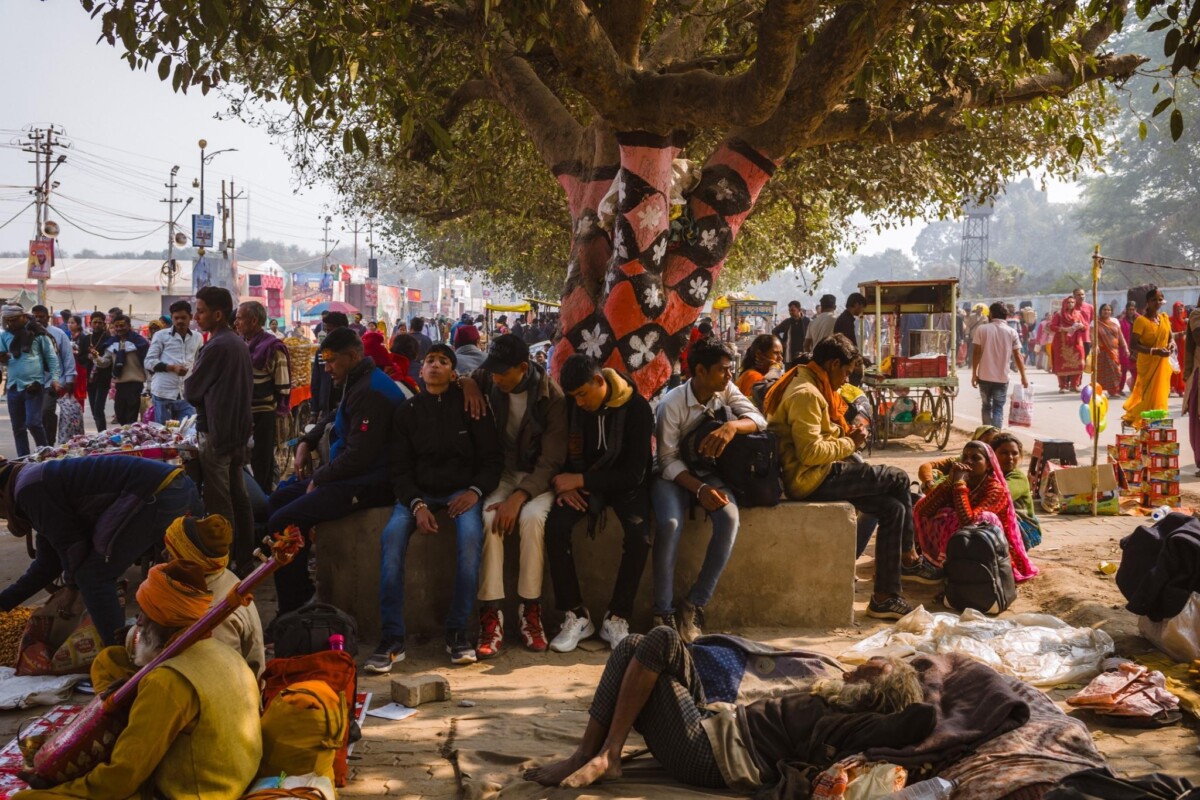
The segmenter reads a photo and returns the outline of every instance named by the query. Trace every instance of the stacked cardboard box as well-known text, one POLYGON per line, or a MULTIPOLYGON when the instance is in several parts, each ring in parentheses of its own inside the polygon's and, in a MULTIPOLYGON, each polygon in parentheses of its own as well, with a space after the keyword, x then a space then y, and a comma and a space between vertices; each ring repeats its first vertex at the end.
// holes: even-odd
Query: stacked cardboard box
POLYGON ((1125 487, 1122 493, 1126 496, 1138 496, 1144 506, 1154 508, 1165 506, 1176 508, 1181 506, 1179 475, 1179 459, 1180 445, 1173 419, 1164 415, 1144 419, 1141 430, 1127 429, 1116 437, 1116 445, 1109 445, 1109 460, 1121 469, 1125 487))

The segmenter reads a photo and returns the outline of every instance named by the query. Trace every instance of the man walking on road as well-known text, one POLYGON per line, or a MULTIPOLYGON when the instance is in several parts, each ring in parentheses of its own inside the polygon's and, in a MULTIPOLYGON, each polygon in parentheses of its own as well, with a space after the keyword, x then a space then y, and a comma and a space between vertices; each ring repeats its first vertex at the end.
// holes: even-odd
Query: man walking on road
POLYGON ((146 368, 151 372, 150 385, 156 423, 165 424, 170 420, 180 420, 195 413, 194 409, 183 397, 183 386, 184 380, 195 361, 201 342, 201 336, 190 329, 192 307, 188 301, 180 300, 169 306, 173 327, 156 332, 152 338, 146 359, 146 368))
POLYGON ((989 321, 976 327, 972 339, 972 386, 979 388, 982 402, 981 421, 985 424, 989 423, 998 429, 1003 429, 1005 404, 1007 399, 1009 359, 1015 361, 1024 388, 1029 388, 1017 333, 1007 323, 1008 311, 1003 303, 995 302, 989 308, 989 321))
POLYGON ((57 382, 61 388, 54 395, 47 398, 43 405, 43 426, 48 444, 54 444, 57 440, 57 399, 59 395, 73 394, 76 377, 76 365, 70 336, 59 327, 51 323, 49 309, 43 305, 35 305, 31 310, 34 320, 43 327, 54 341, 58 358, 58 368, 52 373, 47 370, 45 386, 57 382))
POLYGON ((1092 344, 1091 337, 1095 310, 1094 306, 1089 303, 1085 302, 1085 291, 1081 288, 1077 288, 1073 291, 1073 295, 1075 302, 1075 307, 1080 313, 1083 318, 1085 325, 1083 342, 1084 340, 1085 358, 1090 355, 1092 344))
POLYGON ((803 351, 810 320, 805 316, 800 302, 794 299, 788 303, 788 312, 789 316, 773 329, 772 333, 781 339, 784 345, 784 364, 789 365, 803 351))

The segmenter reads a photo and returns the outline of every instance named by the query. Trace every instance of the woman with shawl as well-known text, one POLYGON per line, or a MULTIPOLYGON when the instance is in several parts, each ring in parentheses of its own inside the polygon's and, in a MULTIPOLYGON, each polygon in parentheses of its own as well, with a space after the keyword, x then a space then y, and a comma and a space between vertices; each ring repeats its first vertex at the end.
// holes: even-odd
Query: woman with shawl
MULTIPOLYGON (((1175 301, 1172 308, 1172 313, 1169 318, 1172 332, 1172 341, 1176 353, 1184 352, 1184 339, 1187 330, 1188 318, 1184 303, 1175 301)), ((1173 372, 1171 382, 1171 392, 1183 396, 1185 388, 1182 372, 1173 372)))
MULTIPOLYGON (((922 493, 927 493, 949 474, 954 465, 960 460, 952 455, 941 459, 922 463, 917 469, 917 479, 922 493)), ((982 442, 989 445, 1001 434, 1000 430, 991 425, 979 425, 972 434, 971 441, 982 442)))
POLYGON ((1125 424, 1140 428, 1143 423, 1141 415, 1145 411, 1165 410, 1168 404, 1172 374, 1172 368, 1168 360, 1172 352, 1171 335, 1171 325, 1168 315, 1160 311, 1165 298, 1157 287, 1149 286, 1147 293, 1143 314, 1135 319, 1132 326, 1131 350, 1137 354, 1137 379, 1129 396, 1123 406, 1125 413, 1122 419, 1125 424))
POLYGON ((1137 376, 1136 365, 1136 355, 1131 349, 1132 337, 1132 327, 1138 316, 1138 310, 1136 301, 1128 301, 1124 314, 1120 317, 1120 325, 1123 337, 1126 345, 1125 358, 1122 364, 1122 385, 1124 386, 1128 377, 1127 382, 1131 390, 1136 381, 1137 376))
POLYGON ((1084 343, 1086 328, 1081 312, 1075 308, 1074 297, 1067 296, 1062 302, 1060 311, 1056 313, 1051 322, 1051 328, 1054 334, 1052 345, 1052 371, 1057 376, 1059 384, 1059 392, 1078 391, 1084 366, 1084 343))
POLYGON ((1037 575, 1040 570, 1029 561, 1011 496, 1001 468, 991 447, 981 442, 972 441, 963 446, 962 461, 952 467, 947 479, 936 486, 915 504, 914 513, 917 542, 925 558, 939 568, 943 566, 947 542, 955 532, 968 525, 984 523, 994 524, 1003 531, 1008 542, 1014 578, 1019 583, 1037 575))
POLYGON ((739 389, 746 397, 752 398, 754 385, 769 378, 777 378, 783 373, 783 346, 781 341, 772 333, 758 335, 746 351, 741 364, 741 371, 736 384, 739 389))
POLYGON ((1112 397, 1123 397, 1122 364, 1127 360, 1128 356, 1126 343, 1119 324, 1112 316, 1112 307, 1108 304, 1102 304, 1099 310, 1098 341, 1095 349, 1096 357, 1097 381, 1112 397))
POLYGON ((1005 478, 1017 517, 1026 552, 1032 549, 1042 542, 1043 533, 1035 511, 1031 487, 1027 474, 1020 469, 1023 452, 1022 446, 1018 438, 1010 433, 1001 433, 993 439, 991 446, 1005 478))
POLYGON ((400 386, 406 397, 410 397, 418 391, 417 384, 408 374, 409 360, 403 356, 392 353, 385 348, 383 334, 370 329, 362 338, 365 355, 371 357, 377 367, 396 383, 400 386))

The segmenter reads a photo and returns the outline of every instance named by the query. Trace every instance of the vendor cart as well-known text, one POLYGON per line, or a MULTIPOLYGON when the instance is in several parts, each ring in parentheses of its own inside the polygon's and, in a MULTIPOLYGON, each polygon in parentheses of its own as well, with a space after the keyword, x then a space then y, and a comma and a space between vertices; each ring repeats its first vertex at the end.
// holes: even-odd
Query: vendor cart
POLYGON ((288 349, 291 380, 290 405, 289 414, 276 418, 275 460, 277 480, 281 481, 289 475, 294 465, 293 452, 298 439, 312 421, 311 406, 311 367, 318 346, 298 337, 290 337, 283 340, 288 349))
POLYGON ((739 353, 744 353, 757 335, 769 332, 774 325, 777 305, 775 301, 764 301, 744 293, 731 293, 715 299, 711 307, 717 315, 717 329, 722 332, 723 338, 727 341, 735 344, 739 353))
POLYGON ((954 416, 954 400, 959 386, 955 368, 957 279, 927 281, 879 281, 859 283, 860 291, 867 299, 867 310, 859 320, 858 339, 869 365, 864 371, 862 387, 868 398, 872 412, 869 448, 885 447, 891 439, 918 436, 942 449, 947 445, 954 416))

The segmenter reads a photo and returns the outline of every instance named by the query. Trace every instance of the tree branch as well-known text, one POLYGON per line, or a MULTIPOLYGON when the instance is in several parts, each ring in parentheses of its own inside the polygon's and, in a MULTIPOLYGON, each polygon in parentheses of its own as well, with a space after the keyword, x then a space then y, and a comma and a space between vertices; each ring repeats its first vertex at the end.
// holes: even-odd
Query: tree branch
POLYGON ((540 78, 524 58, 513 54, 499 56, 494 62, 493 77, 496 92, 495 96, 518 121, 530 137, 539 155, 547 166, 551 167, 564 162, 579 159, 583 128, 558 98, 540 78))
POLYGON ((1127 79, 1147 58, 1137 54, 1100 57, 1095 68, 1085 68, 1082 77, 1057 71, 1024 79, 1004 90, 987 86, 970 93, 947 97, 913 111, 893 112, 861 102, 840 105, 831 112, 802 146, 811 147, 848 141, 900 145, 929 139, 964 127, 962 112, 966 110, 992 110, 1026 105, 1043 97, 1063 97, 1087 83, 1107 79, 1127 79))
MULTIPOLYGON (((492 84, 482 79, 473 79, 467 81, 453 93, 444 106, 439 122, 443 129, 449 130, 466 106, 477 101, 494 99, 495 91, 492 84)), ((429 135, 423 134, 414 138, 409 150, 409 158, 418 161, 427 161, 433 154, 435 147, 429 135)))
POLYGON ((634 68, 638 67, 641 40, 654 6, 654 0, 605 0, 597 3, 596 15, 602 28, 608 37, 618 59, 634 68))

